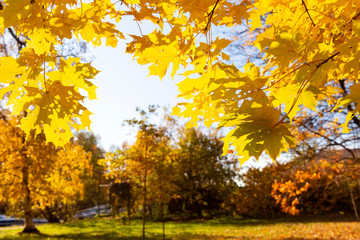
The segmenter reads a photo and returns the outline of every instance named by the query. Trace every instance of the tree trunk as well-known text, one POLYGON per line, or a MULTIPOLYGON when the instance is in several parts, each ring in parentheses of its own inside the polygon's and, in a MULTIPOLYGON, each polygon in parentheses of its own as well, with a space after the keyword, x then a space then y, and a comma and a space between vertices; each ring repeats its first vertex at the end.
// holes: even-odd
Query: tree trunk
POLYGON ((129 226, 131 223, 131 204, 132 206, 131 201, 130 188, 130 184, 129 186, 129 190, 127 196, 127 207, 128 221, 129 226))
MULTIPOLYGON (((100 200, 101 202, 100 197, 100 175, 99 173, 98 178, 97 191, 98 195, 97 204, 98 205, 97 212, 98 216, 100 216, 100 200)), ((117 212, 118 214, 118 211, 117 212)))
POLYGON ((144 191, 143 208, 143 232, 142 239, 145 240, 145 228, 146 212, 146 195, 147 191, 146 187, 147 169, 145 164, 144 184, 144 191))
POLYGON ((358 216, 357 208, 354 198, 352 188, 350 185, 348 178, 345 180, 347 180, 347 184, 350 192, 351 201, 353 206, 354 214, 357 220, 360 221, 359 214, 358 216))
POLYGON ((147 155, 148 147, 146 142, 145 147, 145 151, 144 158, 145 162, 144 164, 145 168, 144 173, 144 194, 143 211, 143 232, 142 239, 145 240, 145 229, 146 211, 146 200, 147 190, 146 186, 147 182, 147 155))
POLYGON ((29 185, 29 163, 26 163, 22 170, 22 187, 25 194, 24 199, 24 206, 23 204, 25 216, 25 226, 23 231, 21 232, 26 233, 39 233, 38 229, 35 226, 32 219, 31 199, 29 185))
POLYGON ((165 227, 164 212, 164 198, 163 189, 161 185, 160 186, 160 196, 161 200, 160 198, 161 204, 161 219, 162 223, 163 237, 162 239, 165 240, 165 227))
POLYGON ((165 227, 164 212, 164 205, 162 201, 161 203, 161 214, 162 222, 163 236, 163 240, 165 240, 165 227))
POLYGON ((45 217, 49 224, 50 223, 60 223, 60 220, 57 215, 55 211, 53 211, 51 207, 46 206, 44 210, 42 212, 43 216, 45 217))

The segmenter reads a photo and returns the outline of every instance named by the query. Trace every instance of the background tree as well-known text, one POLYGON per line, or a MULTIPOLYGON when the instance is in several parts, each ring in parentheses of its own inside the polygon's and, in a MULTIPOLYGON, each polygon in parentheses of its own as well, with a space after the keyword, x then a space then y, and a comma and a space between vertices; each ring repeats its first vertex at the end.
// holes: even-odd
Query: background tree
MULTIPOLYGON (((293 155, 292 159, 299 162, 299 169, 294 169, 293 176, 297 170, 297 174, 303 173, 305 178, 314 184, 301 195, 311 194, 316 195, 322 192, 326 189, 332 193, 323 193, 330 196, 324 198, 329 209, 339 207, 338 202, 343 202, 343 205, 352 205, 355 215, 358 216, 355 197, 353 187, 359 185, 353 182, 353 177, 357 175, 356 167, 359 162, 359 133, 360 121, 355 117, 348 114, 352 111, 353 106, 350 104, 345 108, 340 110, 334 108, 339 99, 348 95, 348 88, 345 84, 344 79, 334 84, 338 88, 339 92, 331 97, 324 100, 317 106, 316 111, 302 109, 302 114, 298 114, 293 120, 295 127, 292 132, 297 138, 296 146, 292 150, 293 155), (341 125, 349 115, 351 119, 343 130, 341 125), (335 193, 348 198, 350 201, 338 198, 335 193), (314 174, 319 177, 310 177, 314 174), (340 184, 342 191, 339 189, 340 184), (329 175, 328 179, 325 175, 329 175), (348 193, 341 192, 348 191, 348 193)), ((312 207, 299 209, 284 200, 284 207, 294 215, 298 211, 306 211, 312 207)), ((300 175, 296 175, 297 179, 284 178, 289 180, 289 186, 295 187, 299 181, 306 182, 300 175)), ((313 208, 314 211, 321 209, 320 204, 318 209, 313 208)), ((306 200, 306 197, 301 198, 306 200)))
POLYGON ((230 203, 234 208, 234 212, 237 215, 248 218, 267 218, 278 217, 284 215, 281 211, 279 204, 276 203, 276 201, 271 194, 273 182, 280 178, 282 174, 288 171, 291 165, 273 164, 260 169, 252 167, 243 172, 239 178, 239 188, 235 189, 231 194, 230 203))
MULTIPOLYGON (((48 174, 52 174, 49 183, 49 188, 45 190, 46 197, 42 196, 42 199, 46 199, 45 205, 45 209, 41 210, 42 215, 50 222, 59 222, 61 218, 66 221, 71 221, 74 213, 77 210, 76 205, 83 200, 86 195, 86 179, 92 176, 92 166, 90 161, 91 157, 91 153, 86 152, 81 145, 71 142, 61 149, 57 149, 56 154, 56 158, 52 164, 53 170, 49 170, 48 174)), ((41 173, 45 176, 47 174, 41 173)))
POLYGON ((20 120, 14 117, 9 117, 2 112, 0 124, 1 131, 0 138, 0 174, 1 178, 0 199, 1 202, 6 202, 10 213, 19 216, 23 216, 25 220, 25 227, 23 232, 38 232, 32 221, 34 208, 41 209, 46 217, 49 217, 52 213, 47 209, 54 208, 60 204, 64 205, 69 204, 73 204, 83 193, 83 185, 81 177, 85 175, 91 169, 89 163, 91 155, 84 152, 80 146, 68 144, 62 149, 58 149, 51 143, 47 143, 43 134, 36 135, 33 131, 30 138, 26 140, 25 133, 17 126, 20 120))
POLYGON ((272 195, 281 207, 282 211, 292 215, 301 214, 319 214, 329 212, 350 212, 352 209, 359 220, 356 203, 359 198, 357 190, 355 194, 354 187, 358 190, 359 164, 345 164, 336 160, 340 157, 337 153, 333 153, 331 157, 312 160, 306 164, 302 164, 298 163, 292 167, 289 171, 283 173, 281 178, 274 182, 272 188, 272 195))
POLYGON ((124 182, 120 183, 112 183, 109 192, 109 199, 112 209, 112 214, 114 215, 118 214, 121 208, 127 208, 129 223, 131 218, 131 214, 132 202, 133 202, 132 197, 133 193, 131 185, 127 182, 124 182))
MULTIPOLYGON (((155 212, 156 206, 160 206, 160 214, 163 215, 163 205, 179 201, 186 202, 186 211, 192 214, 196 214, 201 217, 204 212, 207 215, 225 212, 225 200, 232 190, 236 189, 235 177, 237 173, 237 160, 222 155, 222 143, 214 130, 208 134, 203 133, 199 130, 193 129, 186 130, 172 117, 165 115, 167 124, 164 126, 154 126, 149 144, 150 148, 148 155, 147 187, 148 191, 147 203, 151 214, 155 212)), ((104 166, 109 165, 107 176, 117 179, 117 181, 132 181, 140 183, 143 179, 145 175, 144 169, 144 164, 141 159, 142 152, 141 150, 145 145, 140 139, 143 130, 139 129, 137 141, 132 145, 128 145, 120 151, 108 155, 107 159, 101 162, 104 166)), ((183 211, 182 207, 177 210, 183 211)))
MULTIPOLYGON (((117 153, 118 157, 114 159, 114 155, 110 155, 110 175, 112 177, 117 177, 116 181, 120 181, 124 179, 130 182, 135 182, 135 184, 142 184, 143 192, 143 202, 142 206, 143 216, 143 239, 145 239, 145 233, 146 211, 148 207, 147 199, 148 187, 148 177, 152 170, 150 166, 154 160, 154 153, 156 150, 156 139, 159 135, 155 125, 149 122, 149 118, 151 114, 155 113, 157 106, 149 106, 148 111, 137 109, 140 115, 140 119, 125 120, 125 123, 138 129, 136 136, 136 140, 135 144, 125 147, 124 151, 118 151, 117 153)), ((103 164, 108 165, 106 159, 103 164)))
MULTIPOLYGON (((132 162, 128 157, 127 153, 129 146, 125 144, 114 152, 108 152, 105 158, 98 161, 100 165, 104 166, 106 170, 104 174, 105 178, 111 182, 110 192, 109 200, 110 198, 110 203, 114 204, 113 209, 121 207, 126 207, 129 222, 136 212, 138 205, 139 200, 142 195, 143 191, 141 184, 141 179, 137 176, 141 174, 139 170, 136 166, 136 162, 132 162), (122 188, 126 185, 124 184, 128 185, 130 190, 131 190, 130 199, 123 198, 125 194, 122 188), (122 185, 120 190, 117 186, 119 186, 122 185), (113 191, 112 188, 116 188, 113 191), (126 205, 124 206, 124 202, 126 205)), ((114 215, 118 214, 118 212, 113 212, 114 215)))
POLYGON ((95 206, 96 205, 100 205, 101 198, 105 200, 107 197, 107 192, 101 191, 100 184, 108 184, 104 176, 104 170, 105 172, 104 166, 98 165, 98 160, 105 158, 105 152, 100 145, 100 138, 91 132, 86 131, 82 131, 76 134, 75 143, 82 146, 85 151, 91 153, 91 163, 93 171, 91 175, 86 179, 84 179, 85 183, 85 190, 86 188, 85 195, 83 201, 78 202, 78 207, 82 209, 95 206))
POLYGON ((144 174, 142 175, 137 175, 142 177, 143 189, 143 233, 142 238, 145 239, 145 224, 146 220, 147 198, 147 180, 150 168, 152 158, 151 154, 155 144, 154 139, 156 137, 157 133, 156 129, 154 124, 149 123, 148 118, 150 114, 155 112, 157 107, 153 106, 149 106, 148 112, 144 111, 146 110, 137 109, 139 112, 141 117, 140 120, 134 119, 125 121, 130 125, 138 127, 139 131, 137 132, 135 148, 131 149, 137 152, 131 151, 129 152, 132 153, 132 159, 136 161, 135 166, 137 165, 138 169, 144 174))
POLYGON ((163 240, 165 240, 165 211, 164 206, 167 204, 171 197, 171 194, 174 189, 174 185, 172 184, 172 180, 176 171, 174 168, 174 152, 172 144, 171 146, 172 139, 167 127, 158 127, 157 128, 157 133, 155 134, 154 145, 151 151, 151 163, 149 166, 151 169, 151 175, 149 175, 149 185, 150 189, 149 193, 150 202, 153 205, 160 205, 160 218, 162 222, 163 234, 163 240))
POLYGON ((173 195, 180 196, 185 202, 187 210, 200 216, 204 213, 208 214, 212 214, 219 211, 226 198, 236 184, 234 180, 236 173, 236 168, 237 160, 222 156, 222 150, 223 144, 220 139, 216 136, 216 131, 208 135, 194 128, 186 130, 183 128, 176 146, 176 152, 173 167, 176 171, 173 178, 173 182, 176 187, 173 195))

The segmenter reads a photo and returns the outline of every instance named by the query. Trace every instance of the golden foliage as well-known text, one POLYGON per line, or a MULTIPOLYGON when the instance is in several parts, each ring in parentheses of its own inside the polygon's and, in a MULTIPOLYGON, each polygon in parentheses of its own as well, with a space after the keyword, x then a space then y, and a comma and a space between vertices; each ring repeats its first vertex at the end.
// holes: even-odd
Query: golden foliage
MULTIPOLYGON (((207 1, 173 0, 158 1, 142 0, 121 1, 113 3, 109 0, 86 1, 62 0, 56 1, 38 0, 34 1, 24 0, 16 2, 5 0, 0 15, 0 33, 10 26, 27 39, 27 46, 22 49, 17 60, 10 57, 2 59, 0 63, 1 78, 0 82, 6 85, 0 92, 11 92, 9 104, 14 105, 15 113, 26 110, 30 116, 20 124, 27 134, 34 126, 38 134, 43 124, 48 139, 59 145, 66 143, 71 136, 69 125, 81 129, 89 126, 89 112, 83 107, 80 89, 87 91, 89 98, 95 98, 93 85, 89 82, 98 72, 89 65, 81 64, 77 59, 57 60, 56 44, 62 44, 63 38, 80 37, 98 47, 102 42, 113 47, 125 36, 115 28, 114 21, 121 21, 123 16, 129 16, 138 23, 151 21, 154 27, 151 33, 144 35, 141 30, 139 35, 132 35, 132 41, 128 43, 127 52, 132 54, 139 64, 149 65, 150 74, 163 78, 168 71, 173 76, 181 70, 183 79, 179 84, 179 96, 186 100, 173 109, 175 114, 191 119, 187 126, 196 126, 198 120, 204 117, 206 126, 219 122, 220 126, 233 127, 233 131, 224 138, 226 154, 229 145, 234 145, 242 162, 253 156, 257 158, 265 151, 274 159, 295 142, 287 122, 301 111, 301 105, 315 111, 319 101, 332 97, 340 89, 332 87, 334 81, 345 79, 352 93, 339 100, 337 107, 345 107, 353 102, 359 106, 358 94, 360 14, 358 0, 340 1, 331 0, 277 1, 260 0, 250 1, 211 0, 207 1), (249 63, 241 70, 228 63, 229 57, 223 51, 232 41, 223 37, 211 38, 211 27, 228 27, 248 23, 250 34, 257 33, 252 44, 258 48, 266 64, 259 66, 249 63), (59 84, 59 91, 52 91, 53 84, 59 84)), ((345 131, 348 122, 360 111, 357 107, 351 111, 343 125, 345 131)))
MULTIPOLYGON (((44 134, 34 135, 35 131, 31 131, 27 141, 24 132, 17 126, 19 122, 18 118, 1 115, 3 118, 0 122, 0 176, 1 180, 0 195, 0 202, 7 202, 10 206, 20 204, 25 196, 26 187, 29 189, 33 208, 42 209, 53 206, 57 203, 69 204, 73 203, 83 194, 84 186, 82 179, 91 169, 90 164, 91 155, 83 150, 81 146, 76 145, 69 143, 60 149, 55 147, 53 143, 46 143, 44 134)), ((22 208, 18 208, 17 211, 22 208)))

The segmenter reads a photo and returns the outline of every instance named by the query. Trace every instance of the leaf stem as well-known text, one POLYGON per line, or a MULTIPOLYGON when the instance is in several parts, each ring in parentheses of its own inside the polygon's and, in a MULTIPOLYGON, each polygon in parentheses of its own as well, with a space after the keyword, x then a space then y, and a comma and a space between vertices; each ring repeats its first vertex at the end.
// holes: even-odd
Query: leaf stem
POLYGON ((46 53, 44 53, 43 68, 43 72, 44 78, 43 79, 45 91, 48 92, 46 83, 45 70, 45 57, 46 53))

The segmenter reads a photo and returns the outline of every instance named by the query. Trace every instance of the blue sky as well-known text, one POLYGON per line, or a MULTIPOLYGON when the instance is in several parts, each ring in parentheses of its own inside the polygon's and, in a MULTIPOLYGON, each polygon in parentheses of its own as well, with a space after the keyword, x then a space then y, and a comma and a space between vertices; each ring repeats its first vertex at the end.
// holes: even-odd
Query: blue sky
MULTIPOLYGON (((124 120, 131 119, 137 116, 136 107, 144 109, 153 104, 172 107, 176 105, 177 90, 176 81, 172 80, 169 74, 161 80, 155 76, 148 77, 148 71, 146 66, 142 66, 132 59, 132 55, 125 53, 126 46, 126 42, 130 42, 131 38, 127 40, 121 40, 116 48, 102 46, 94 48, 90 46, 90 53, 93 57, 92 65, 100 71, 93 82, 98 87, 97 92, 97 100, 86 101, 85 105, 93 114, 90 118, 92 122, 91 127, 91 131, 101 137, 101 143, 105 150, 109 150, 112 145, 120 146, 125 141, 131 142, 135 140, 133 136, 129 135, 131 128, 122 125, 124 120)), ((140 31, 138 26, 134 20, 124 17, 118 25, 117 23, 117 29, 124 33, 125 37, 129 34, 139 35, 140 31)), ((154 25, 147 23, 141 23, 141 31, 145 34, 152 32, 154 25)))
MULTIPOLYGON (((132 59, 132 55, 125 53, 126 45, 131 39, 119 41, 117 48, 102 46, 95 48, 90 47, 93 58, 92 65, 100 71, 93 82, 97 87, 97 100, 86 101, 86 107, 94 114, 89 118, 92 120, 91 131, 101 137, 101 142, 105 150, 109 150, 112 145, 120 146, 124 141, 133 142, 134 138, 130 127, 122 126, 124 120, 131 119, 137 116, 136 111, 136 106, 146 110, 149 105, 154 104, 172 107, 176 105, 177 89, 176 82, 168 75, 162 80, 154 76, 148 77, 148 71, 146 66, 142 66, 132 59)), ((118 24, 117 28, 125 34, 134 34, 138 35, 140 31, 138 25, 133 21, 125 18, 118 24)), ((151 33, 153 25, 146 23, 141 25, 141 29, 144 34, 151 33)))
POLYGON ((130 127, 121 126, 124 120, 136 117, 136 106, 145 109, 151 104, 157 104, 161 106, 168 106, 172 107, 176 105, 177 90, 176 81, 167 76, 161 81, 156 77, 148 77, 148 71, 146 66, 141 66, 134 60, 132 60, 132 55, 125 53, 125 43, 120 43, 117 48, 101 46, 91 51, 95 58, 92 63, 94 67, 101 71, 93 82, 98 86, 97 92, 98 100, 88 101, 86 103, 87 108, 94 113, 91 117, 92 122, 91 129, 94 133, 100 136, 103 147, 108 151, 111 145, 116 145, 120 146, 124 141, 132 141, 133 137, 128 135, 131 131, 130 127))

